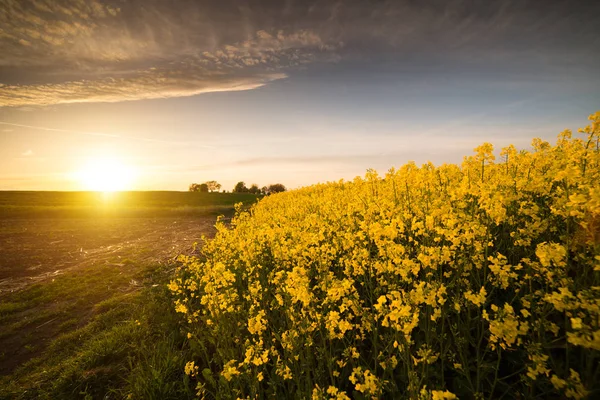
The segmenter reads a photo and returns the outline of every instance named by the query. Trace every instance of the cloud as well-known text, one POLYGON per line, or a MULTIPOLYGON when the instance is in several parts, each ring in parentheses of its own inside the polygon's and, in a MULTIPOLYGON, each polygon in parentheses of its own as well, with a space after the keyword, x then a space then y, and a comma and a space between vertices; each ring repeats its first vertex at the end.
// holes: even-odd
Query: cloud
POLYGON ((2 5, 3 11, 0 15, 0 37, 2 41, 0 45, 0 50, 9 57, 3 57, 0 65, 16 65, 44 63, 55 53, 65 55, 64 50, 87 38, 92 37, 98 28, 108 19, 116 17, 120 9, 92 0, 3 0, 2 5), (34 59, 27 57, 33 53, 39 56, 34 59))
POLYGON ((249 90, 291 75, 298 69, 317 63, 346 62, 347 71, 368 64, 423 81, 434 72, 470 77, 474 69, 480 74, 523 74, 524 70, 534 77, 545 76, 540 71, 587 77, 600 61, 599 29, 593 18, 600 10, 600 3, 583 6, 576 2, 560 0, 546 4, 541 11, 537 0, 512 0, 474 3, 464 0, 397 1, 335 0, 279 1, 251 0, 223 0, 216 2, 149 0, 111 1, 89 0, 2 0, 3 11, 0 15, 0 74, 3 78, 0 88, 0 106, 28 106, 80 102, 117 101, 185 96, 214 91, 249 90))
MULTIPOLYGON (((6 125, 29 129, 54 132, 59 132, 78 135, 91 136, 97 136, 120 139, 167 144, 174 145, 189 145, 189 143, 177 141, 152 138, 146 137, 125 135, 112 133, 81 131, 63 129, 41 126, 29 125, 0 121, 0 125, 6 125)), ((204 148, 214 148, 214 146, 206 145, 196 145, 197 147, 204 148)), ((13 131, 13 129, 3 129, 8 132, 13 131)))
POLYGON ((110 78, 93 81, 74 81, 56 84, 30 85, 0 85, 0 106, 46 105, 85 102, 108 102, 190 96, 208 92, 248 90, 258 88, 271 81, 284 78, 285 74, 280 73, 260 74, 245 77, 214 74, 205 76, 196 76, 192 75, 180 76, 172 71, 157 72, 151 71, 144 71, 136 76, 129 78, 110 78))
POLYGON ((354 163, 367 160, 372 160, 382 156, 380 153, 374 153, 372 154, 359 154, 337 155, 326 155, 314 156, 310 155, 302 156, 274 157, 261 157, 245 159, 231 163, 230 166, 246 166, 269 165, 298 164, 327 164, 335 162, 336 163, 354 163))
POLYGON ((308 31, 301 31, 290 34, 279 31, 272 35, 264 31, 258 31, 253 38, 211 51, 204 51, 192 56, 186 56, 158 66, 121 73, 116 73, 111 76, 89 79, 71 80, 57 83, 0 85, 0 106, 22 106, 45 105, 81 102, 114 102, 132 100, 190 96, 210 92, 251 90, 262 86, 269 82, 287 77, 282 69, 295 67, 315 61, 317 52, 333 51, 334 47, 323 42, 318 35, 308 31))
POLYGON ((118 7, 94 0, 4 0, 6 11, 0 15, 0 51, 4 55, 0 61, 0 72, 5 78, 0 86, 0 106, 29 106, 84 102, 107 102, 188 96, 209 92, 248 90, 260 87, 271 81, 286 78, 288 70, 320 60, 331 62, 337 45, 326 41, 317 33, 309 28, 266 24, 258 11, 253 16, 236 1, 225 1, 219 7, 186 1, 176 5, 166 1, 151 0, 120 3, 118 7))
POLYGON ((34 154, 32 150, 30 149, 26 150, 25 152, 21 153, 21 156, 25 157, 29 157, 33 155, 34 154))

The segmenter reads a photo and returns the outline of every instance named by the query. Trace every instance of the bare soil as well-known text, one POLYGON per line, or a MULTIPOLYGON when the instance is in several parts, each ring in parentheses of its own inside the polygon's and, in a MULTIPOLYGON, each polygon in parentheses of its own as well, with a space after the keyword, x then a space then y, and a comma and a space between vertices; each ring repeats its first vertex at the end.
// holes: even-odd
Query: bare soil
POLYGON ((93 317, 97 303, 135 291, 144 286, 144 275, 156 265, 174 264, 174 259, 180 254, 190 254, 202 235, 214 236, 215 216, 173 217, 164 216, 157 218, 118 218, 0 219, 0 376, 9 374, 29 360, 41 354, 56 337, 85 325, 93 317))
POLYGON ((134 260, 145 264, 164 261, 191 250, 194 243, 200 240, 201 235, 213 235, 214 229, 215 217, 173 218, 163 218, 51 219, 0 219, 0 298, 5 294, 19 290, 31 284, 46 280, 75 269, 92 268, 96 265, 109 263, 118 266, 124 266, 123 261, 134 260))

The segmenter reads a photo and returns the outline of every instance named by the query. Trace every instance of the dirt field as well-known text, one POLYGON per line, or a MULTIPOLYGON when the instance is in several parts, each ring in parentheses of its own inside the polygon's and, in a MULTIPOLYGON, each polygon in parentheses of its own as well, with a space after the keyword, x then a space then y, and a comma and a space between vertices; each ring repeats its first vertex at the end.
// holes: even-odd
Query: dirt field
POLYGON ((140 218, 120 218, 4 219, 0 220, 0 323, 0 375, 10 374, 15 368, 43 352, 53 338, 70 330, 83 326, 94 314, 94 306, 115 295, 134 291, 143 286, 141 278, 148 269, 154 266, 172 263, 179 254, 191 252, 194 244, 203 235, 213 235, 215 218, 211 216, 140 218))
POLYGON ((110 264, 123 267, 128 259, 148 263, 162 262, 191 249, 194 242, 199 240, 202 234, 211 234, 215 220, 215 217, 167 218, 117 218, 95 219, 82 218, 76 219, 0 219, 0 296, 73 270, 91 268, 100 264, 110 264))

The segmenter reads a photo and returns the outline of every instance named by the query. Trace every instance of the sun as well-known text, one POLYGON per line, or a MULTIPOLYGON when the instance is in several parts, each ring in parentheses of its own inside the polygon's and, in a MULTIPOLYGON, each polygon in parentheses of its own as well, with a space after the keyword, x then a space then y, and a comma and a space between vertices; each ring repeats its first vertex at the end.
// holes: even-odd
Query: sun
POLYGON ((133 168, 124 164, 118 160, 108 157, 106 158, 100 158, 89 160, 85 166, 77 173, 77 177, 81 184, 86 190, 95 191, 110 192, 127 190, 131 190, 135 176, 135 172, 133 168))

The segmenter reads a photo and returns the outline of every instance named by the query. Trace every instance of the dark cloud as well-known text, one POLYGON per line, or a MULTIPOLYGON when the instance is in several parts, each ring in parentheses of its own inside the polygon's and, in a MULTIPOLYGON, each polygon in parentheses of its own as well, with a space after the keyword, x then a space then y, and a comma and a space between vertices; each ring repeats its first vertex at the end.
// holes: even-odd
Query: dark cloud
POLYGON ((208 6, 203 7, 194 2, 102 2, 95 0, 46 1, 42 0, 1 0, 0 51, 4 54, 0 66, 0 106, 41 105, 78 102, 116 101, 186 96, 216 91, 248 90, 285 77, 285 69, 297 67, 319 60, 332 60, 336 45, 324 41, 313 30, 292 26, 286 27, 264 26, 252 10, 233 3, 216 8, 208 6))
POLYGON ((293 1, 222 0, 217 2, 140 0, 0 0, 0 106, 44 105, 71 102, 116 101, 192 95, 212 91, 252 89, 293 73, 295 68, 321 62, 355 62, 386 64, 396 71, 426 71, 437 66, 446 70, 461 69, 464 65, 515 72, 543 70, 564 73, 569 67, 584 75, 599 64, 600 33, 594 17, 600 10, 600 3, 569 1, 481 1, 475 0, 441 1, 335 1, 331 0, 293 1))

